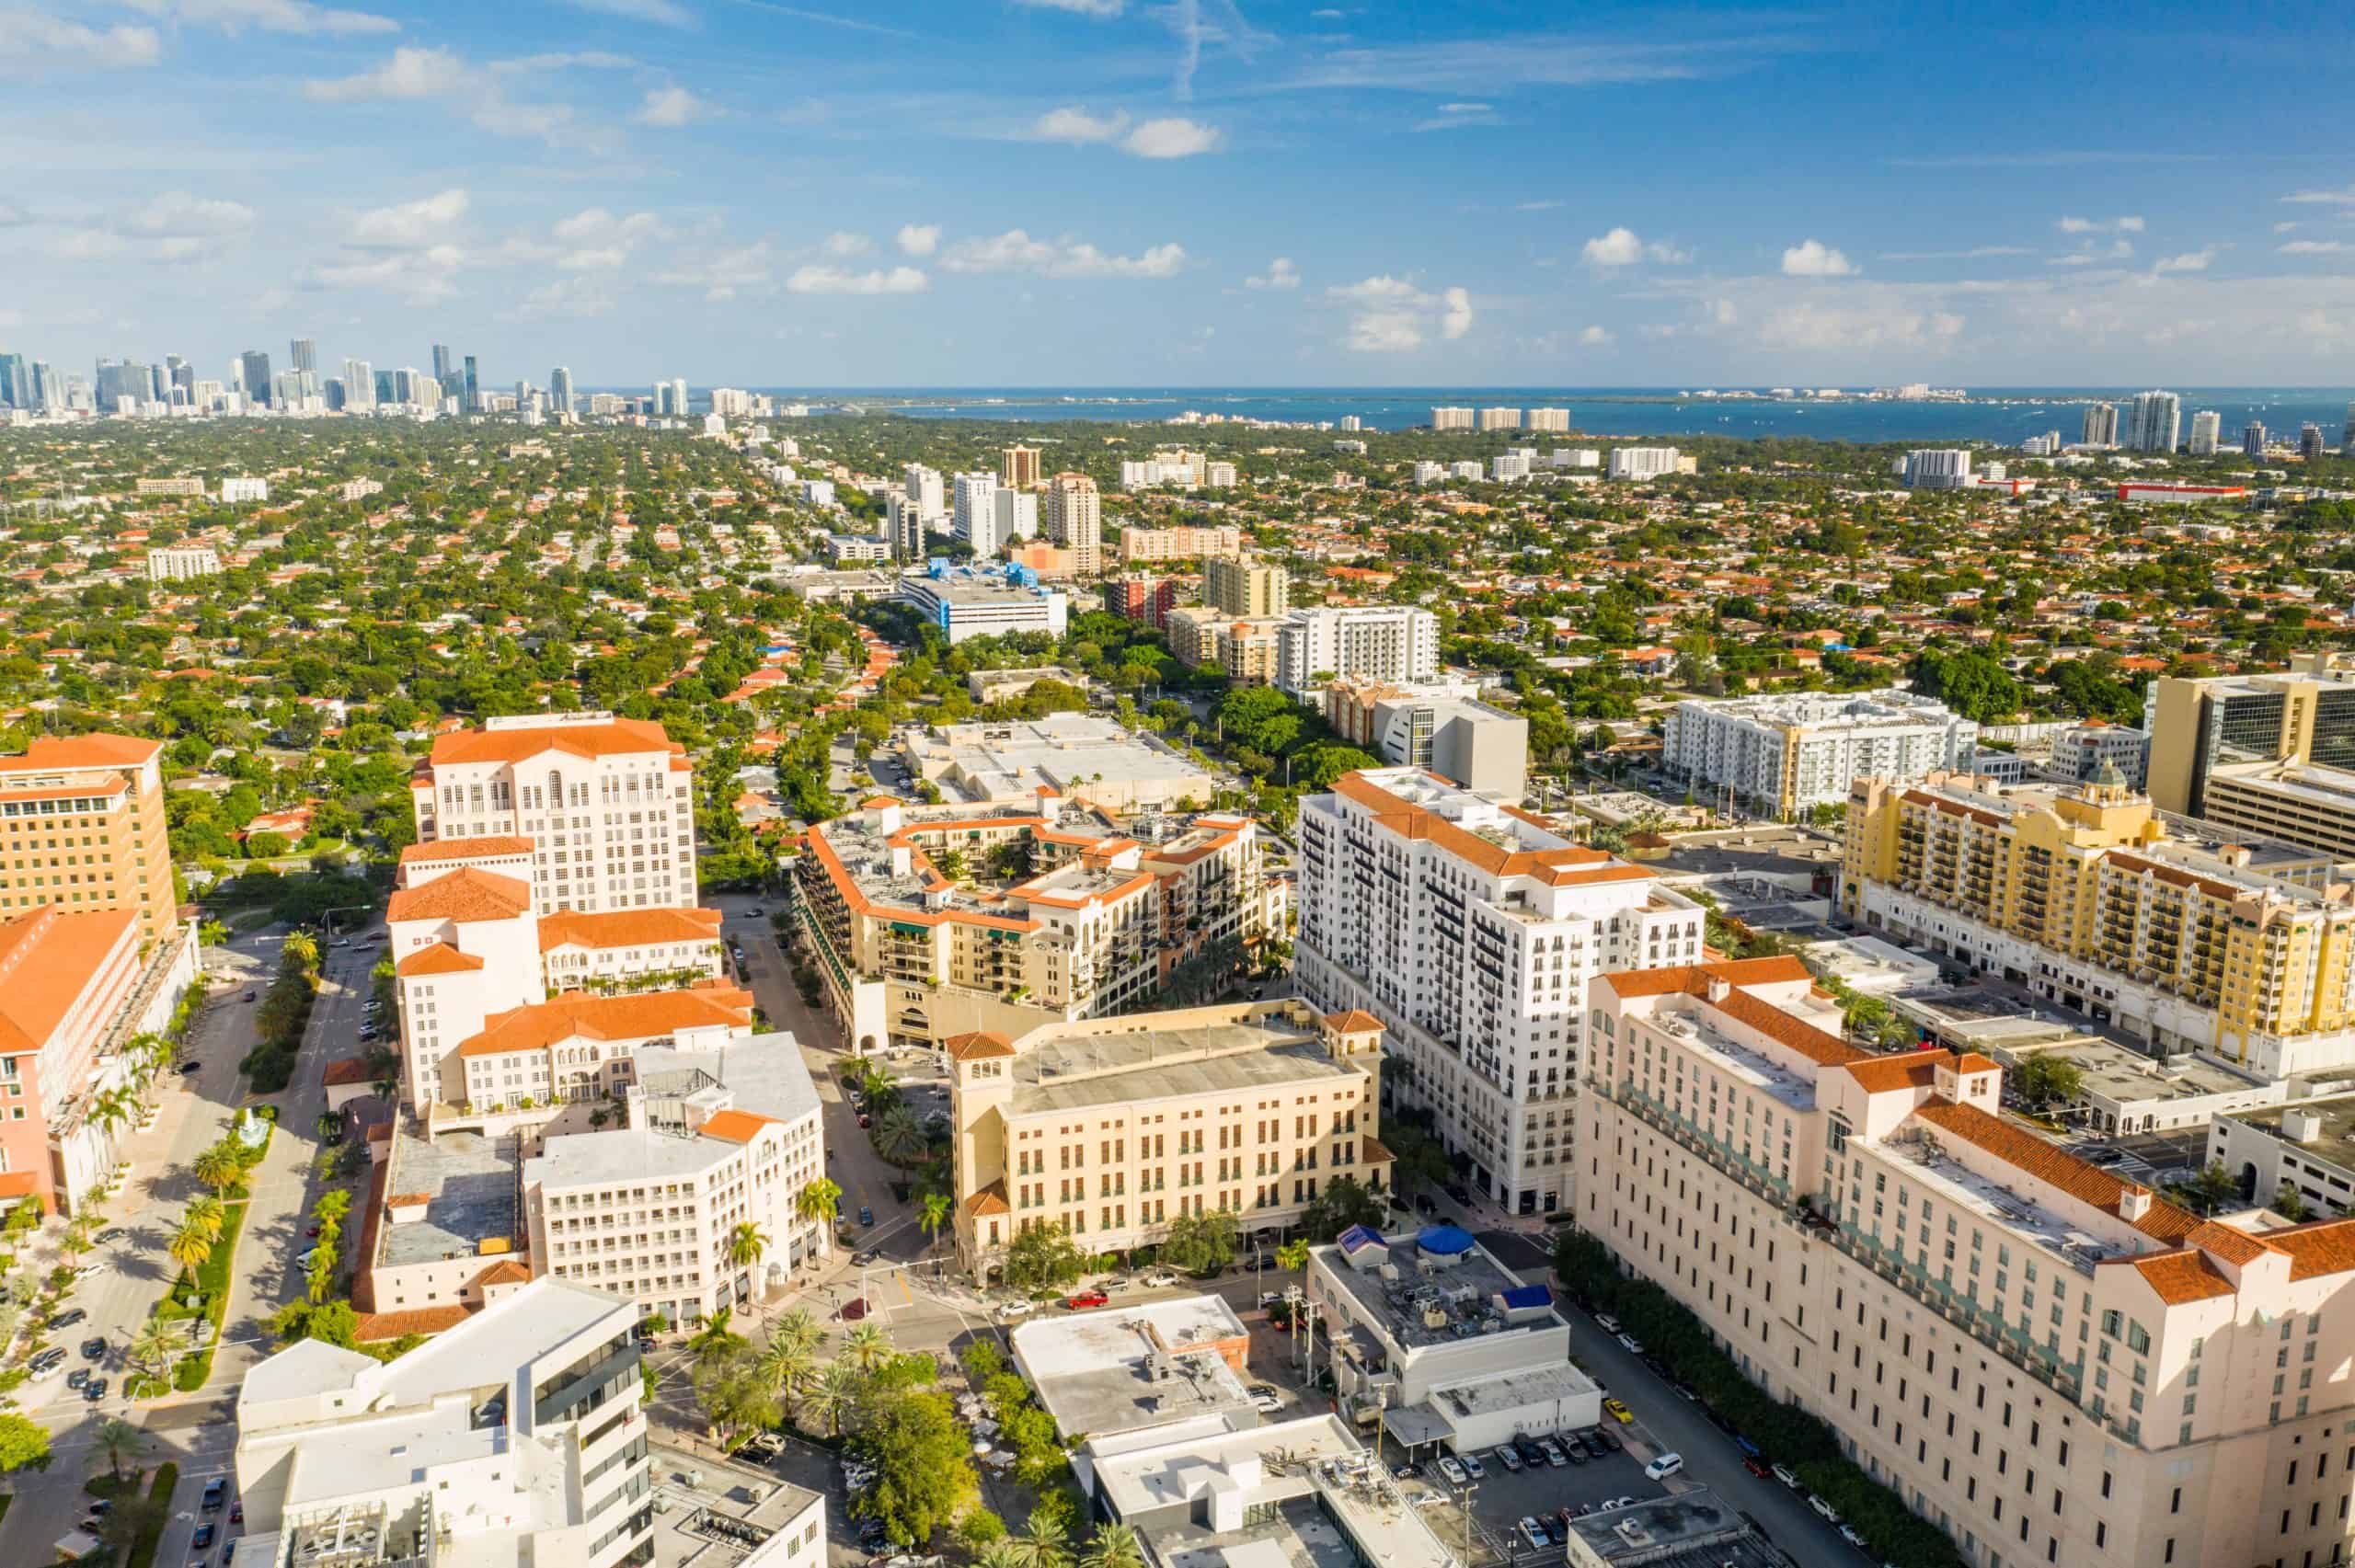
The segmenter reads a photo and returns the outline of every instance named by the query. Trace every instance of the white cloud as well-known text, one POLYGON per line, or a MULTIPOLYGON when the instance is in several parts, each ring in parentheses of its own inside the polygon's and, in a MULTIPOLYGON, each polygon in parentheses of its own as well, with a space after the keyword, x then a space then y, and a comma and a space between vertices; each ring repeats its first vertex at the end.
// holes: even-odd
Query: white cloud
POLYGON ((2350 248, 2347 243, 2339 241, 2298 240, 2286 243, 2277 248, 2281 254, 2294 255, 2339 254, 2350 248))
POLYGON ((845 231, 837 231, 829 235, 822 243, 822 250, 828 256, 840 258, 853 258, 864 254, 872 247, 867 236, 845 231))
POLYGON ((200 199, 181 190, 162 194, 144 205, 123 215, 117 226, 144 235, 172 236, 224 235, 250 228, 257 218, 253 209, 234 200, 200 199))
POLYGON ((522 265, 546 266, 551 264, 577 272, 619 269, 627 264, 635 248, 642 242, 665 235, 667 231, 653 212, 640 212, 620 218, 603 207, 592 207, 557 222, 551 229, 552 244, 527 237, 510 238, 499 253, 498 259, 522 265))
POLYGON ((1852 275, 1857 270, 1844 253, 1810 237, 1797 246, 1786 248, 1782 255, 1781 270, 1786 276, 1805 277, 1836 277, 1852 275))
POLYGON ((351 222, 346 243, 359 247, 400 250, 433 246, 444 236, 448 228, 465 215, 470 207, 469 192, 462 188, 454 188, 417 200, 362 212, 351 222))
POLYGON ((1785 350, 1855 352, 1882 346, 1936 348, 1953 343, 1962 333, 1966 321, 1959 314, 1881 303, 1826 306, 1809 299, 1773 312, 1759 329, 1759 340, 1767 348, 1785 350))
POLYGON ((161 43, 155 28, 120 24, 101 29, 66 20, 27 7, 12 6, 0 10, 0 74, 38 76, 47 68, 107 70, 154 65, 161 57, 161 43))
POLYGON ((1122 15, 1126 0, 1013 0, 1013 4, 1022 8, 1052 10, 1099 18, 1110 18, 1122 15))
POLYGON ((2121 238, 2111 241, 2107 246, 2096 246, 2089 242, 2078 250, 2052 258, 2054 264, 2072 267, 2085 267, 2107 261, 2118 261, 2129 258, 2134 254, 2131 243, 2121 238))
POLYGON ((785 286, 793 293, 867 295, 902 294, 925 292, 929 284, 925 272, 907 266, 860 272, 823 266, 804 266, 792 274, 785 286))
POLYGON ((437 245, 417 251, 353 256, 309 268, 297 280, 304 290, 362 289, 375 292, 390 292, 414 304, 429 304, 446 300, 455 293, 454 275, 464 261, 464 255, 455 246, 437 245))
POLYGON ((1252 289, 1288 290, 1299 288, 1302 279, 1290 258, 1279 257, 1270 261, 1267 273, 1263 276, 1246 277, 1244 286, 1252 289))
POLYGON ((553 317, 578 318, 609 315, 616 306, 615 299, 603 281, 581 275, 554 280, 530 292, 518 305, 518 313, 528 320, 553 317))
POLYGON ((1914 262, 1936 260, 1973 259, 2026 256, 2033 253, 2031 247, 2007 245, 1987 245, 1956 250, 1937 251, 1890 252, 1880 253, 1877 259, 1894 262, 1914 262))
POLYGON ((1129 127, 1130 120, 1125 112, 1117 111, 1108 116, 1095 116, 1076 105, 1056 108, 1040 116, 1033 125, 1031 134, 1036 140, 1071 143, 1075 145, 1112 141, 1129 127))
POLYGON ((1188 258, 1182 246, 1173 242, 1152 247, 1133 258, 1107 254, 1092 244, 1062 238, 1051 242, 1033 238, 1019 228, 996 236, 970 238, 953 243, 944 253, 942 264, 948 270, 963 273, 1025 272, 1058 279, 1164 279, 1182 270, 1188 258))
POLYGON ((567 104, 516 104, 504 97, 504 82, 521 71, 557 63, 603 66, 621 63, 618 57, 593 54, 538 56, 497 63, 488 70, 477 70, 452 51, 402 45, 377 67, 347 77, 306 80, 302 94, 314 102, 339 104, 451 97, 463 99, 465 115, 475 127, 495 135, 534 135, 553 141, 557 132, 570 127, 574 112, 567 104))
POLYGON ((2342 188, 2297 191, 2283 198, 2284 202, 2355 207, 2355 183, 2342 188))
POLYGON ((941 235, 941 228, 936 224, 906 224, 897 232, 896 243, 902 253, 912 257, 928 257, 937 248, 941 235))
POLYGON ((2184 253, 2156 260, 2154 269, 2154 274, 2205 271, 2217 254, 2213 246, 2198 251, 2184 253))
POLYGON ((1179 117, 1149 120, 1139 125, 1122 143, 1126 150, 1137 156, 1157 159, 1179 158, 1216 151, 1223 136, 1218 129, 1179 117))
POLYGON ((1452 286, 1433 295, 1408 280, 1383 273, 1352 284, 1327 288, 1327 298, 1355 306, 1342 341, 1352 351, 1369 353, 1407 352, 1422 347, 1435 330, 1445 341, 1463 338, 1475 323, 1476 313, 1467 289, 1452 286))
POLYGON ((49 255, 57 259, 74 261, 86 261, 107 259, 121 256, 128 246, 120 235, 100 229, 77 229, 61 234, 45 247, 49 255))
POLYGON ((460 91, 473 76, 463 59, 443 49, 401 46, 379 67, 342 78, 306 81, 303 95, 313 101, 339 103, 416 99, 460 91))
POLYGON ((701 290, 707 303, 727 303, 748 292, 765 292, 774 285, 774 252, 769 241, 762 240, 752 245, 714 251, 681 263, 655 276, 654 281, 666 285, 701 290))
POLYGON ((2142 233, 2146 227, 2144 218, 2130 215, 2108 221, 2093 220, 2075 216, 2064 216, 2058 221, 2058 226, 2062 233, 2076 235, 2113 233, 2142 233))
POLYGON ((392 18, 363 12, 320 6, 306 0, 124 0, 131 9, 159 19, 216 27, 234 35, 249 27, 264 31, 292 34, 358 34, 399 32, 400 24, 392 18))
POLYGON ((695 25, 695 16, 674 0, 563 0, 575 9, 627 19, 639 20, 672 27, 688 28, 695 25))
POLYGON ((632 117, 635 123, 653 128, 680 128, 709 113, 709 107, 685 87, 674 85, 649 90, 638 113, 632 117))
POLYGON ((1593 347, 1609 346, 1614 339, 1614 335, 1606 328, 1599 325, 1589 325, 1579 335, 1577 340, 1581 346, 1593 347))
POLYGON ((1586 242, 1582 247, 1582 258, 1591 266, 1607 269, 1634 265, 1644 260, 1671 264, 1690 261, 1692 253, 1658 242, 1645 243, 1630 229, 1619 226, 1586 242))

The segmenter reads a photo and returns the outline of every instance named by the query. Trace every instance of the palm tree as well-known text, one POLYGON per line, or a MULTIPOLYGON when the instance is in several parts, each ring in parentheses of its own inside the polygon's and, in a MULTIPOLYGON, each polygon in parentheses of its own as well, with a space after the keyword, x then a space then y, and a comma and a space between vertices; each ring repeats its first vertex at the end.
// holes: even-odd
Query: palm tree
POLYGON ((184 1222, 196 1227, 207 1242, 218 1242, 225 1224, 225 1207, 216 1196, 205 1196, 190 1200, 184 1212, 184 1222))
POLYGON ((804 1185, 797 1198, 796 1212, 799 1219, 810 1221, 829 1221, 837 1213, 842 1193, 840 1185, 830 1178, 821 1175, 804 1185))
POLYGON ((142 1428, 120 1417, 110 1417, 103 1422, 95 1436, 96 1442, 108 1455, 112 1477, 119 1482, 121 1478, 121 1460, 125 1455, 136 1455, 145 1450, 146 1437, 142 1428))
POLYGON ((839 1436, 842 1417, 856 1401, 860 1380, 858 1373, 843 1360, 828 1362, 813 1380, 804 1386, 799 1402, 801 1413, 823 1420, 828 1437, 839 1436))
POLYGON ((1109 1522, 1097 1526, 1086 1550, 1080 1557, 1080 1568, 1145 1568, 1145 1560, 1134 1528, 1124 1524, 1109 1522))
POLYGON ((940 1230, 948 1224, 953 1207, 951 1199, 943 1192, 934 1190, 924 1193, 919 1201, 919 1225, 925 1231, 931 1244, 936 1244, 940 1230))
POLYGON ((314 1306, 322 1303, 331 1292, 335 1277, 336 1257, 323 1246, 315 1255, 306 1275, 305 1297, 314 1306))
POLYGON ((191 1275, 208 1260, 213 1248, 213 1243, 199 1226, 185 1219, 173 1233, 167 1245, 167 1253, 191 1275))
POLYGON ((224 1145, 216 1144, 201 1151, 193 1162, 192 1172, 199 1182, 217 1194, 227 1192, 240 1185, 245 1173, 244 1167, 234 1153, 224 1145))
POLYGON ((1066 1528, 1061 1516, 1043 1509, 1033 1509, 1021 1534, 1007 1537, 1006 1544, 1019 1568, 1068 1568, 1070 1558, 1066 1528))
POLYGON ((903 1105, 893 1105, 875 1123, 873 1141, 878 1153, 887 1160, 899 1164, 911 1163, 922 1156, 928 1145, 924 1128, 912 1111, 903 1105))
POLYGON ((129 1348, 129 1358, 134 1368, 160 1380, 167 1376, 185 1341, 182 1335, 161 1320, 151 1318, 140 1330, 129 1348))
POLYGON ((771 1244, 771 1240, 753 1221, 744 1220, 736 1224, 730 1231, 727 1246, 727 1254, 731 1264, 740 1268, 755 1269, 771 1244))
POLYGON ((859 1372, 872 1372, 894 1354, 888 1336, 880 1326, 871 1322, 863 1322, 853 1327, 844 1340, 842 1357, 859 1372))
POLYGON ((348 1190, 336 1188, 324 1193, 314 1206, 313 1216, 324 1225, 339 1223, 350 1211, 352 1197, 348 1190))
POLYGON ((806 1307, 797 1307, 779 1316, 770 1330, 772 1340, 783 1342, 797 1350, 806 1352, 813 1351, 822 1336, 822 1331, 814 1315, 806 1307))
POLYGON ((983 1548, 974 1560, 973 1568, 1024 1568, 1017 1549, 1010 1539, 1000 1538, 983 1548))
POLYGON ((810 1350, 772 1333, 755 1360, 755 1369, 764 1388, 773 1396, 788 1403, 815 1369, 816 1363, 810 1350))

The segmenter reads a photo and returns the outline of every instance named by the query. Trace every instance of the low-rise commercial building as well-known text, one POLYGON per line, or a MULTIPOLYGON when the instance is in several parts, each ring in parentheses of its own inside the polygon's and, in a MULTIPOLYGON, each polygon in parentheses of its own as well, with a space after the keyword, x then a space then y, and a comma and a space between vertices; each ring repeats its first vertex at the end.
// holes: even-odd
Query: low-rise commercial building
POLYGON ((936 565, 928 574, 900 578, 896 598, 911 606, 922 619, 941 628, 952 646, 976 636, 1040 631, 1060 637, 1067 626, 1069 597, 1061 591, 967 567, 949 568, 936 565))
POLYGON ((1060 1431, 1088 1436, 1086 1457, 1103 1453, 1111 1442, 1212 1418, 1223 1427, 1255 1427, 1260 1420, 1243 1379, 1247 1368, 1249 1330, 1218 1295, 1200 1295, 1025 1322, 1007 1336, 1014 1363, 1060 1431))
POLYGON ((1037 1225, 1059 1226, 1090 1252, 1124 1251, 1165 1240, 1172 1217, 1219 1210, 1234 1216, 1242 1232, 1277 1235, 1298 1221, 1323 1185, 1346 1175, 1376 1191, 1387 1191, 1390 1156, 1378 1141, 1382 1025, 1363 1013, 1319 1016, 1290 999, 1049 1024, 1017 1037, 981 1031, 948 1041, 957 1189, 954 1230, 959 1264, 980 1283, 993 1278, 1015 1236, 1037 1225))
POLYGON ((2337 1093, 2216 1116, 2210 1123, 2205 1162, 2221 1168, 2236 1183, 2241 1198, 2258 1207, 2292 1207, 2292 1197, 2304 1217, 2346 1216, 2355 1210, 2355 1093, 2337 1093))
POLYGON ((1805 967, 1776 958, 1602 977, 1594 986, 1578 1221, 1627 1269, 1674 1295, 1760 1389, 1824 1420, 1854 1462, 1947 1532, 1965 1560, 1982 1568, 2029 1562, 2239 1562, 2257 1550, 2288 1562, 2344 1560, 2350 1476, 2311 1461, 2346 1428, 2355 1391, 2337 1345, 2355 1326, 2355 1221, 2257 1230, 2201 1219, 2075 1156, 2001 1114, 2002 1069, 1983 1057, 1934 1049, 1885 1058, 1856 1050, 1815 1020, 1805 967))
POLYGON ((1323 692, 1326 717, 1343 739, 1376 752, 1387 763, 1428 770, 1484 795, 1518 802, 1526 789, 1528 724, 1522 717, 1480 700, 1471 681, 1449 681, 1410 684, 1361 681, 1336 681, 1323 692))
POLYGON ((2090 781, 2105 762, 2116 770, 2131 787, 2140 790, 2145 786, 2151 736, 2139 729, 2090 719, 2066 728, 2052 736, 2051 758, 2053 772, 2076 784, 2090 781))
POLYGON ((1059 712, 1030 719, 978 722, 906 732, 899 754, 910 776, 936 785, 947 799, 975 805, 1035 804, 1042 792, 1085 800, 1120 816, 1172 809, 1182 802, 1207 803, 1217 792, 1216 779, 1156 738, 1131 731, 1110 715, 1059 712))

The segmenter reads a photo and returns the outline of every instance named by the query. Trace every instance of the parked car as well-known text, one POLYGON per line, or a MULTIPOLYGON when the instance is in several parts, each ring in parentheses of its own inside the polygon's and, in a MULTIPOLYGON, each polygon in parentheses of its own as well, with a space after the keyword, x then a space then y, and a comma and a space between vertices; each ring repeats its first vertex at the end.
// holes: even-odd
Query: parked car
POLYGON ((1798 1491, 1800 1484, 1795 1472, 1786 1465, 1780 1463, 1775 1463, 1769 1466, 1769 1472, 1774 1479, 1787 1488, 1798 1491))
POLYGON ((1002 1303, 998 1310, 1002 1319, 1011 1319, 1026 1316, 1034 1310, 1034 1303, 1027 1299, 1015 1299, 1002 1303))
POLYGON ((1625 1403, 1614 1397, 1603 1400, 1603 1410, 1622 1425, 1631 1425, 1633 1420, 1632 1412, 1625 1403))
MULTIPOLYGON (((1147 1288, 1159 1288, 1174 1287, 1178 1283, 1178 1275, 1166 1269, 1150 1272, 1142 1277, 1142 1284, 1147 1288)), ((1264 1296, 1261 1304, 1266 1304, 1264 1296)))
POLYGON ((1832 1505, 1818 1494, 1809 1493, 1806 1496, 1807 1505, 1824 1520, 1836 1525, 1841 1522, 1840 1516, 1832 1505))
POLYGON ((62 1347, 52 1347, 36 1356, 29 1364, 29 1370, 31 1376, 38 1378, 49 1376, 63 1367, 68 1359, 68 1353, 62 1347))
POLYGON ((1544 1549, 1551 1544, 1551 1538, 1544 1527, 1534 1517, 1525 1516, 1519 1520, 1518 1530, 1534 1549, 1544 1549))
POLYGON ((1619 1321, 1613 1315, 1606 1313, 1596 1313, 1595 1322, 1607 1333, 1616 1335, 1621 1332, 1622 1326, 1619 1321))
POLYGON ((1269 1385, 1252 1385, 1249 1393, 1254 1407, 1262 1413, 1272 1414, 1280 1413, 1281 1409, 1281 1402, 1280 1392, 1269 1385))
POLYGON ((91 1239, 93 1246, 102 1246, 121 1238, 125 1232, 119 1227, 109 1226, 96 1232, 91 1239))
POLYGON ((1680 1453, 1671 1451, 1659 1455, 1645 1467, 1646 1479, 1660 1482, 1681 1471, 1684 1465, 1680 1453))
POLYGON ((1458 1461, 1470 1478, 1476 1482, 1486 1478, 1486 1470, 1476 1454, 1465 1452, 1458 1455, 1458 1461))
POLYGON ((95 1262, 86 1262, 75 1266, 71 1272, 76 1279, 86 1279, 104 1271, 104 1265, 95 1262))
POLYGON ((244 1520, 244 1514, 241 1498, 231 1503, 228 1517, 231 1524, 242 1524, 244 1520))
POLYGON ((193 1060, 180 1062, 177 1070, 182 1074, 193 1074, 201 1071, 201 1063, 193 1060))
POLYGON ((1101 1307, 1107 1304, 1109 1298, 1101 1289, 1090 1289, 1074 1294, 1067 1299, 1065 1304, 1067 1310, 1078 1310, 1101 1307))
POLYGON ((1838 1528, 1838 1532, 1844 1540, 1861 1552, 1868 1550, 1868 1542, 1854 1526, 1843 1522, 1838 1528))
POLYGON ((1559 1469, 1568 1463, 1567 1453, 1553 1436, 1546 1436, 1539 1439, 1539 1445, 1547 1465, 1559 1469))
POLYGON ((209 1550, 217 1535, 216 1528, 211 1521, 199 1524, 191 1539, 191 1549, 200 1551, 209 1550))
POLYGON ((318 1249, 315 1247, 306 1250, 297 1256, 296 1262, 299 1268, 308 1271, 318 1253, 318 1249))
POLYGON ((1511 1443, 1498 1445, 1494 1451, 1494 1458, 1510 1473, 1520 1473, 1524 1468, 1524 1462, 1516 1449, 1511 1443))
POLYGON ((1615 1337, 1620 1345, 1631 1355, 1641 1356, 1644 1351, 1641 1342, 1629 1333, 1620 1333, 1615 1337))
POLYGON ((1541 1445, 1534 1439, 1523 1437, 1516 1440, 1515 1445, 1525 1464, 1533 1468, 1549 1463, 1541 1445))
POLYGON ((218 1512, 222 1506, 226 1495, 226 1477, 215 1476, 208 1480, 201 1495, 201 1507, 204 1513, 218 1512))
POLYGON ((1768 1466, 1762 1459, 1755 1457, 1745 1457, 1742 1462, 1744 1470, 1752 1476, 1763 1479, 1769 1475, 1768 1466))
POLYGON ((86 1313, 83 1309, 74 1308, 57 1314, 51 1320, 50 1326, 53 1329, 61 1329, 72 1326, 86 1321, 86 1313))
POLYGON ((1459 1486, 1466 1484, 1468 1478, 1465 1469, 1453 1457, 1442 1455, 1436 1461, 1442 1474, 1450 1484, 1459 1486))
POLYGON ((1603 1457, 1622 1450, 1623 1445, 1618 1437, 1605 1427, 1598 1426, 1585 1433, 1585 1439, 1591 1449, 1599 1449, 1598 1457, 1603 1457))
POLYGON ((102 1336, 95 1336, 82 1343, 79 1352, 85 1360, 96 1362, 104 1358, 108 1347, 106 1339, 102 1336))
POLYGON ((109 1379, 103 1377, 92 1379, 84 1388, 84 1397, 91 1403, 100 1402, 107 1397, 109 1387, 109 1379))
POLYGON ((1584 1465, 1589 1456, 1584 1447, 1567 1435, 1557 1435, 1547 1440, 1557 1447, 1566 1461, 1572 1466, 1584 1465))
POLYGON ((1269 1310, 1282 1303, 1286 1298, 1282 1292, 1262 1291, 1258 1296, 1258 1307, 1263 1310, 1269 1310))
POLYGON ((66 1387, 78 1391, 86 1388, 90 1379, 91 1372, 87 1368, 77 1367, 67 1375, 66 1387))
POLYGON ((258 993, 255 990, 248 990, 243 996, 242 1001, 247 1003, 254 1002, 257 999, 258 993))

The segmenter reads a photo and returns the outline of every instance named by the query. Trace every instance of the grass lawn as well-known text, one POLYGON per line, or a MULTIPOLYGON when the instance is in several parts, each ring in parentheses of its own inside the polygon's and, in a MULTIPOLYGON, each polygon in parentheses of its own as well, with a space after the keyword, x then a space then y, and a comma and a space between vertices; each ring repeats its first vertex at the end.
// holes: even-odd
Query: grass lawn
POLYGON ((143 1532, 132 1545, 126 1559, 126 1568, 152 1568, 159 1547, 162 1534, 169 1521, 168 1505, 177 1482, 177 1464, 167 1460, 159 1466, 148 1494, 150 1499, 163 1502, 167 1506, 158 1512, 154 1528, 143 1532))
POLYGON ((223 1234, 192 1278, 183 1270, 166 1299, 157 1306, 155 1316, 163 1321, 183 1321, 196 1314, 181 1303, 181 1299, 192 1289, 206 1298, 202 1313, 212 1329, 202 1349, 179 1360, 173 1381, 182 1392, 201 1390, 211 1369, 213 1343, 217 1341, 225 1313, 236 1252, 249 1204, 242 1199, 224 1205, 223 1234))

